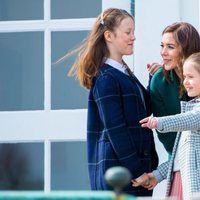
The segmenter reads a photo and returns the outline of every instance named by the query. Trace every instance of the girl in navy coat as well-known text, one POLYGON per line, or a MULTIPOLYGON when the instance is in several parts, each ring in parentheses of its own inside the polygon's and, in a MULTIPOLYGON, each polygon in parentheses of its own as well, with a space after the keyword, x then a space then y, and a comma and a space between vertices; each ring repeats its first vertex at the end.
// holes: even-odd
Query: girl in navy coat
MULTIPOLYGON (((81 85, 90 90, 88 102, 87 136, 88 158, 88 163, 91 187, 92 190, 107 190, 111 189, 106 183, 104 179, 104 175, 107 169, 114 166, 123 166, 130 170, 133 179, 137 178, 141 176, 145 180, 144 174, 150 172, 156 168, 158 164, 158 160, 153 137, 152 130, 148 129, 144 129, 140 127, 139 121, 151 113, 149 95, 146 90, 126 65, 122 57, 133 53, 133 48, 135 39, 134 32, 134 19, 129 13, 121 9, 110 8, 104 11, 101 15, 97 17, 96 21, 90 34, 83 45, 79 48, 80 52, 70 72, 72 75, 74 71, 80 81, 81 85)), ((124 190, 128 193, 137 196, 151 196, 153 192, 143 187, 133 188, 130 183, 124 190)), ((148 176, 145 177, 148 181, 148 176)))

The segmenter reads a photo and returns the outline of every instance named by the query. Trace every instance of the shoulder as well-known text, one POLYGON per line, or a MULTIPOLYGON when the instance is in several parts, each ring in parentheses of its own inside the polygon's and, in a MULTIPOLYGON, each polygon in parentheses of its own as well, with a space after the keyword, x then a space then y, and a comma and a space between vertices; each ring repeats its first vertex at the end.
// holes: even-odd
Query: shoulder
POLYGON ((93 81, 93 86, 92 88, 94 96, 106 96, 114 94, 118 94, 119 92, 119 82, 117 76, 115 74, 115 70, 114 72, 113 68, 108 68, 105 70, 100 70, 100 72, 96 77, 94 83, 93 81))
POLYGON ((163 67, 162 67, 156 71, 152 77, 152 80, 154 78, 155 79, 164 77, 163 71, 163 67))
POLYGON ((152 90, 153 88, 153 90, 158 87, 159 87, 160 89, 161 85, 163 85, 163 81, 165 81, 165 78, 163 72, 163 68, 160 68, 152 77, 150 83, 150 89, 152 90))
POLYGON ((95 79, 96 79, 95 84, 95 85, 99 85, 99 84, 103 87, 107 87, 112 86, 112 85, 117 83, 117 78, 118 80, 117 74, 117 70, 111 66, 106 64, 104 64, 101 68, 98 74, 95 79))
POLYGON ((169 82, 166 79, 163 73, 163 68, 162 68, 158 70, 153 76, 150 83, 150 87, 151 89, 158 88, 162 89, 163 91, 167 89, 167 90, 174 91, 174 90, 176 91, 178 87, 179 83, 177 81, 174 76, 174 70, 170 71, 170 76, 173 76, 173 80, 169 82))

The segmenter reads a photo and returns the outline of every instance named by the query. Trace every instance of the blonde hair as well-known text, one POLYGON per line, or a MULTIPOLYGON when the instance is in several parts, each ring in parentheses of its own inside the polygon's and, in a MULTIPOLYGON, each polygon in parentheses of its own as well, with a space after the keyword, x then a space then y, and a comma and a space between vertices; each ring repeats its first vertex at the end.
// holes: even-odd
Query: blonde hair
POLYGON ((66 55, 65 57, 74 53, 78 53, 78 55, 68 74, 69 75, 73 76, 73 75, 77 76, 79 80, 81 85, 86 88, 89 89, 92 87, 92 83, 93 79, 98 73, 103 61, 106 57, 109 57, 109 51, 106 44, 104 37, 104 32, 108 30, 114 32, 115 30, 120 24, 122 20, 128 17, 130 17, 134 20, 132 15, 131 15, 126 11, 121 9, 113 8, 109 8, 102 13, 98 16, 90 33, 81 46, 72 52, 66 55))
POLYGON ((191 66, 192 66, 196 69, 199 74, 200 74, 200 52, 196 53, 195 53, 191 55, 185 60, 184 65, 186 62, 191 64, 191 66))

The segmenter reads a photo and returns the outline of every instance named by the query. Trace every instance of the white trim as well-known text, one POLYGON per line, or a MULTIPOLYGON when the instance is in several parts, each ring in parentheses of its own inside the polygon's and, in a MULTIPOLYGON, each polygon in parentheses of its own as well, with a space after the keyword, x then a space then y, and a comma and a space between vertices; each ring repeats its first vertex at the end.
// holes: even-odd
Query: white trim
POLYGON ((44 142, 45 140, 56 141, 86 141, 86 127, 87 109, 77 109, 75 110, 58 110, 52 111, 54 110, 48 111, 28 111, 6 112, 0 112, 0 119, 1 123, 0 130, 1 135, 0 139, 0 143, 5 143, 28 142, 44 142))
POLYGON ((45 30, 44 41, 44 109, 46 110, 50 110, 51 108, 51 32, 49 30, 45 30))
POLYGON ((51 0, 44 0, 44 20, 50 20, 51 18, 51 0))
POLYGON ((0 32, 18 32, 37 31, 43 31, 48 28, 49 30, 56 31, 74 31, 87 30, 91 30, 91 28, 95 20, 95 18, 86 18, 82 19, 65 19, 46 21, 42 20, 18 21, 4 21, 0 22, 0 32))

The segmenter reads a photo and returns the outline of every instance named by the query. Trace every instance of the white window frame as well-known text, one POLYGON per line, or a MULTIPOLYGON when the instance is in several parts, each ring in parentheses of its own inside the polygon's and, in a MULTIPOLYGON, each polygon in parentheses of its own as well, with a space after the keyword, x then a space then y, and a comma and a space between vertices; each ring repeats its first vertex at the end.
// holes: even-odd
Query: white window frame
POLYGON ((50 15, 50 0, 44 0, 44 20, 36 20, 4 21, 0 22, 0 33, 17 32, 25 32, 44 31, 44 105, 44 110, 32 111, 8 111, 0 112, 0 119, 1 121, 0 132, 3 133, 0 138, 0 143, 37 142, 44 142, 44 191, 47 192, 51 191, 51 142, 56 141, 86 141, 86 109, 68 110, 51 110, 51 31, 71 31, 90 30, 94 22, 95 18, 74 19, 60 20, 51 20, 50 15))

